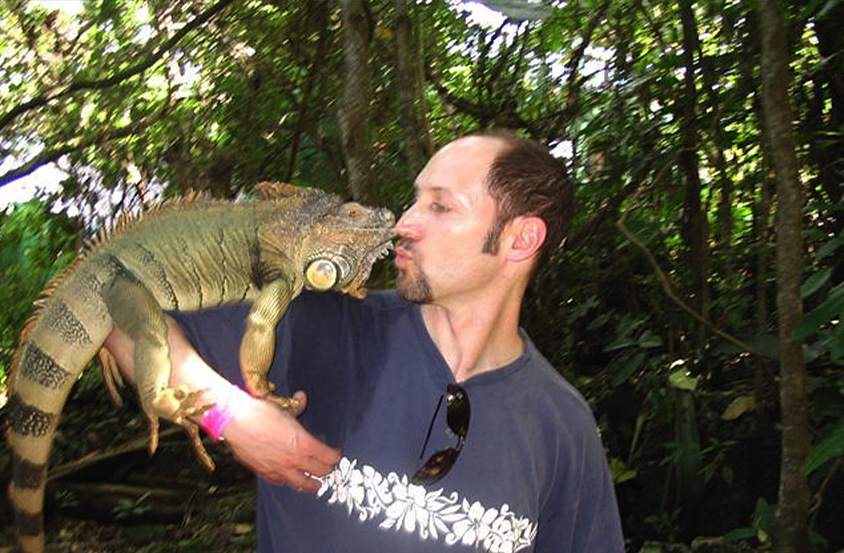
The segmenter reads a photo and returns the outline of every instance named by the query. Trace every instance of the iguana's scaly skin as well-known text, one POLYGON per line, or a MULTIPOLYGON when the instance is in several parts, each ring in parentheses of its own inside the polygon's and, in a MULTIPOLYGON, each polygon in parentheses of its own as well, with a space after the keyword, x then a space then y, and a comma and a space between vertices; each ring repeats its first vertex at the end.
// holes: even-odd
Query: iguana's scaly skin
MULTIPOLYGON (((265 183, 258 185, 265 199, 248 204, 200 199, 172 202, 121 227, 92 248, 44 291, 35 314, 25 328, 12 365, 9 407, 9 436, 14 462, 10 496, 15 509, 19 545, 24 553, 40 553, 44 550, 43 503, 49 453, 60 414, 72 385, 115 325, 133 338, 135 375, 141 405, 150 423, 150 453, 156 449, 159 416, 186 427, 203 462, 214 468, 200 441, 197 428, 187 417, 209 409, 200 390, 173 389, 169 386, 170 366, 163 309, 184 311, 242 301, 253 302, 240 354, 241 368, 250 393, 265 398, 271 391, 265 378, 274 352, 274 328, 291 300, 305 287, 360 295, 375 259, 386 254, 393 234, 394 217, 388 210, 363 207, 317 190, 265 183)), ((107 355, 105 371, 108 380, 119 375, 107 355)))

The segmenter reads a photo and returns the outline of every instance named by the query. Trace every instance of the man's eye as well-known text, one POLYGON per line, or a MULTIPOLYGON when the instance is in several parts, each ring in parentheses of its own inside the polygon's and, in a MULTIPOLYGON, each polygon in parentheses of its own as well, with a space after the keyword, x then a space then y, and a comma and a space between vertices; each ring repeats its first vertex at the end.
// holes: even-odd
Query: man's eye
POLYGON ((430 204, 430 208, 433 212, 438 213, 444 213, 449 211, 449 207, 439 202, 433 202, 430 204))

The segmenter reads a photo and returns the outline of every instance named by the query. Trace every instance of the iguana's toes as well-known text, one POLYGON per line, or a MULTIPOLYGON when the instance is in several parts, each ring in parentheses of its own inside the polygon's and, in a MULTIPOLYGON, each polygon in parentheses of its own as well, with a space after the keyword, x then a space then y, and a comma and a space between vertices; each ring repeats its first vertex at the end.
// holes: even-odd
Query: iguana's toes
POLYGON ((116 360, 106 348, 99 349, 99 358, 101 362, 104 382, 111 399, 116 406, 120 407, 123 403, 118 391, 118 387, 122 388, 124 384, 116 360))
POLYGON ((175 388, 168 387, 163 389, 152 399, 150 411, 155 415, 165 418, 181 425, 187 417, 200 416, 213 407, 215 403, 204 398, 207 394, 207 390, 191 390, 185 386, 180 386, 175 388))
POLYGON ((148 416, 150 433, 149 448, 149 453, 151 457, 157 449, 159 437, 158 433, 159 429, 159 424, 157 416, 148 416))
POLYGON ((180 411, 183 416, 190 417, 198 417, 203 415, 215 405, 215 402, 205 399, 208 395, 209 390, 207 389, 188 391, 187 388, 182 386, 177 389, 177 397, 179 397, 181 402, 180 407, 180 411))
POLYGON ((214 470, 215 464, 202 444, 198 425, 188 417, 197 417, 204 414, 216 404, 206 399, 208 389, 192 390, 185 386, 180 386, 175 388, 168 387, 161 390, 145 408, 150 424, 150 454, 154 454, 158 444, 158 418, 161 417, 171 421, 183 427, 187 433, 196 454, 201 463, 210 471, 214 470))
POLYGON ((277 405, 297 418, 303 411, 304 409, 304 404, 296 398, 292 397, 268 396, 264 398, 264 399, 277 405))
POLYGON ((257 371, 251 371, 246 373, 246 386, 252 396, 256 398, 269 401, 277 405, 297 417, 304 411, 304 403, 295 397, 281 397, 272 395, 277 388, 275 384, 267 380, 264 373, 257 371))
POLYGON ((184 421, 187 423, 182 425, 188 434, 195 453, 199 460, 208 471, 212 473, 215 468, 215 464, 202 443, 198 425, 195 424, 189 421, 184 421))

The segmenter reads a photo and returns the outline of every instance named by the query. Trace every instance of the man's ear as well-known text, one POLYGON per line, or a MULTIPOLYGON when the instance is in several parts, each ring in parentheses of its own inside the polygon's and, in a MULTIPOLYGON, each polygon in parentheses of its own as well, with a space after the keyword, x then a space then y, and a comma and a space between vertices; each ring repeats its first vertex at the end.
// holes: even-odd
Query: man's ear
POLYGON ((536 255, 546 238, 546 227, 545 223, 541 218, 533 216, 522 216, 514 218, 510 223, 510 237, 511 241, 509 249, 507 253, 507 258, 514 261, 521 261, 529 259, 536 255))

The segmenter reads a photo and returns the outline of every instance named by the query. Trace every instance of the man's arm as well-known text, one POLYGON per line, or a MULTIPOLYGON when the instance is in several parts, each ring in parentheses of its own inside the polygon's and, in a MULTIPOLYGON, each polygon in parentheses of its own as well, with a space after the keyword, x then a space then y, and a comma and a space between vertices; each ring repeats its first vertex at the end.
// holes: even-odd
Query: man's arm
MULTIPOLYGON (((320 483, 308 475, 323 476, 331 471, 340 458, 340 451, 329 447, 317 440, 304 429, 291 414, 266 401, 254 399, 244 393, 232 394, 233 385, 207 365, 189 342, 176 322, 167 316, 168 338, 172 367, 170 381, 171 386, 185 385, 192 390, 207 390, 215 398, 236 397, 237 405, 231 409, 233 416, 222 434, 233 453, 241 463, 261 476, 275 483, 283 483, 298 489, 314 492, 319 489, 320 483)), ((134 383, 133 341, 116 327, 108 337, 104 345, 115 358, 124 376, 134 383)), ((298 392, 294 395, 305 405, 305 393, 298 392)))

